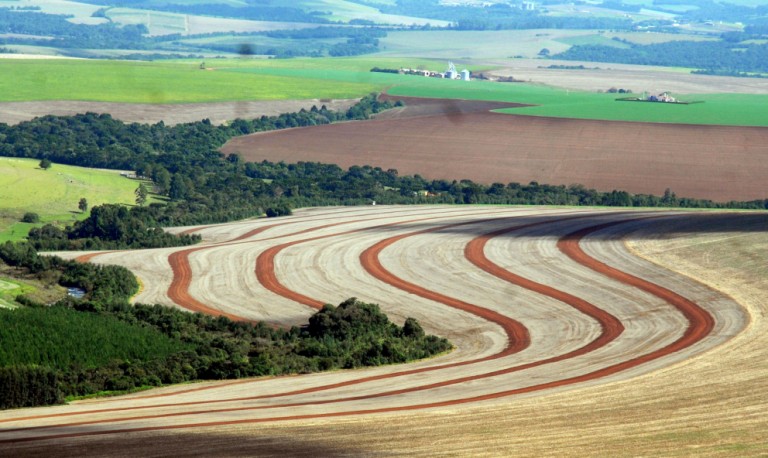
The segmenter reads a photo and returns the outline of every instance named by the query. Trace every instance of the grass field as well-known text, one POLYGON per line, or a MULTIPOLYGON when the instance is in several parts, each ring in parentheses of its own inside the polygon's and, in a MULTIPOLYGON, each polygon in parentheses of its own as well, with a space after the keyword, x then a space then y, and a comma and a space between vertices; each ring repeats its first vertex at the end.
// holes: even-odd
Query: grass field
POLYGON ((77 209, 80 198, 86 198, 90 207, 105 203, 118 203, 133 204, 135 200, 134 192, 138 185, 136 181, 120 176, 118 171, 99 170, 55 164, 48 170, 39 169, 37 160, 8 158, 0 158, 0 237, 0 241, 23 239, 33 225, 19 222, 25 212, 34 212, 39 214, 42 222, 71 223, 86 216, 77 209))

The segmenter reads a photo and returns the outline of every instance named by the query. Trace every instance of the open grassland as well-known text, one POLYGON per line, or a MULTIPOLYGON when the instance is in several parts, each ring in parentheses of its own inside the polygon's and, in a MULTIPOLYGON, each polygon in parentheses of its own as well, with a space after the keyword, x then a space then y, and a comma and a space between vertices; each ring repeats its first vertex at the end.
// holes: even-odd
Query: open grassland
POLYGON ((299 322, 315 309, 346 294, 378 302, 396 321, 414 315, 429 331, 449 336, 458 348, 446 356, 412 364, 284 378, 271 378, 170 387, 155 392, 49 408, 8 411, 0 421, 0 439, 5 450, 17 456, 32 456, 54 447, 62 457, 94 453, 221 455, 281 454, 301 456, 370 456, 393 454, 444 456, 684 456, 758 455, 765 452, 766 402, 765 256, 739 262, 753 244, 766 245, 766 216, 754 213, 612 211, 596 209, 425 206, 305 209, 277 222, 260 220, 178 230, 199 230, 206 242, 198 247, 100 254, 94 261, 125 264, 146 280, 140 299, 285 324, 299 322), (725 284, 705 285, 689 277, 703 269, 725 284), (735 271, 723 267, 755 269, 752 277, 728 285, 735 271), (623 239, 630 240, 635 251, 665 262, 665 268, 635 255, 623 239), (745 244, 697 246, 742 239, 745 244), (690 264, 662 257, 671 252, 690 264), (709 264, 711 249, 722 255, 709 264))
POLYGON ((25 236, 33 225, 19 222, 24 213, 29 212, 38 213, 42 222, 70 223, 87 215, 78 211, 78 203, 81 198, 86 198, 90 207, 106 203, 117 203, 132 204, 136 201, 134 193, 139 183, 121 176, 118 171, 101 170, 55 164, 48 170, 40 169, 37 160, 30 159, 0 158, 0 241, 9 240, 19 240, 25 236))

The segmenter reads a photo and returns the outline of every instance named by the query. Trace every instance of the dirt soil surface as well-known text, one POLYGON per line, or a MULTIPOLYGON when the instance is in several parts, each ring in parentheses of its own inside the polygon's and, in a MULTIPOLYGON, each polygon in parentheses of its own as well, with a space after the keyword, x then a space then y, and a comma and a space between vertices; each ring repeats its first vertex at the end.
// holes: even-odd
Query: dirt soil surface
POLYGON ((629 89, 636 93, 648 92, 657 93, 668 91, 679 94, 743 93, 748 94, 768 94, 768 79, 704 75, 697 75, 684 71, 671 71, 667 68, 637 65, 607 63, 534 59, 517 59, 500 61, 488 61, 487 64, 497 66, 496 70, 485 72, 489 75, 499 77, 513 77, 518 80, 538 84, 569 89, 589 91, 606 91, 611 88, 620 88, 629 89), (573 66, 584 65, 583 70, 545 68, 551 65, 573 66))
POLYGON ((238 118, 256 118, 263 115, 271 116, 298 111, 303 108, 309 110, 314 104, 318 107, 325 105, 332 110, 345 110, 356 103, 358 99, 327 100, 311 99, 305 100, 250 101, 180 104, 165 105, 157 104, 137 104, 75 101, 10 102, 0 103, 0 122, 14 124, 49 114, 62 116, 90 112, 111 114, 113 118, 126 122, 152 124, 162 121, 167 125, 200 121, 207 118, 214 124, 220 124, 238 118))
POLYGON ((579 184, 604 191, 620 190, 661 196, 668 187, 680 197, 712 199, 718 201, 764 199, 768 192, 763 178, 768 174, 768 128, 640 123, 536 117, 492 113, 487 110, 498 105, 453 100, 431 101, 404 98, 406 106, 369 121, 328 125, 255 134, 232 139, 221 150, 226 153, 240 153, 247 161, 314 161, 337 164, 344 168, 354 165, 366 165, 397 169, 402 174, 418 174, 429 179, 469 179, 482 183, 536 182, 557 185, 579 184))

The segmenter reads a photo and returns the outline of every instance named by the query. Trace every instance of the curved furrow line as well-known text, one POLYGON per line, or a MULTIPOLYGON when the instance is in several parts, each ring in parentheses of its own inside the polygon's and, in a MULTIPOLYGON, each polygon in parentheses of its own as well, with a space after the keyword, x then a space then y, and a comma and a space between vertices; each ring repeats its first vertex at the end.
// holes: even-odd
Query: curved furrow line
MULTIPOLYGON (((97 420, 39 427, 45 429, 68 426, 81 426, 91 424, 213 413, 318 405, 378 398, 448 386, 474 380, 507 374, 575 357, 604 346, 620 334, 623 327, 615 317, 582 300, 562 292, 514 275, 499 277, 537 292, 544 291, 551 297, 567 302, 579 303, 575 308, 581 312, 584 308, 603 320, 598 319, 604 329, 616 330, 616 323, 619 327, 618 334, 604 331, 596 345, 592 342, 574 351, 555 357, 472 376, 451 379, 435 383, 365 395, 310 402, 301 402, 268 406, 189 411, 183 413, 148 415, 110 420, 97 420), (593 308, 603 313, 594 313, 593 308)), ((186 406, 241 401, 249 401, 306 394, 373 381, 477 363, 506 356, 520 350, 510 346, 504 351, 484 358, 361 378, 342 382, 275 394, 218 400, 185 402, 128 408, 92 410, 87 413, 99 413, 146 409, 151 408, 186 406)), ((385 240, 367 250, 373 262, 374 276, 383 281, 397 283, 401 282, 414 294, 423 294, 429 298, 438 294, 403 281, 386 270, 378 261, 380 251, 403 238, 469 224, 479 224, 486 223, 490 220, 483 220, 450 224, 393 237, 385 240)), ((513 226, 489 233, 472 240, 469 245, 481 248, 479 255, 473 255, 479 265, 487 266, 495 266, 495 269, 489 268, 489 273, 508 272, 487 259, 482 252, 482 247, 490 238, 519 229, 560 221, 581 218, 584 216, 574 216, 549 221, 513 226)), ((445 296, 434 296, 453 305, 477 307, 445 296)), ((294 241, 284 245, 293 246, 294 241)))
POLYGON ((627 221, 615 221, 578 230, 563 237, 558 241, 558 248, 573 260, 601 274, 647 292, 665 300, 683 313, 690 321, 688 329, 683 336, 671 344, 655 351, 584 374, 520 388, 493 392, 475 396, 436 402, 398 406, 343 411, 233 420, 212 421, 199 423, 127 428, 99 431, 74 432, 40 437, 30 437, 0 441, 0 443, 23 442, 50 439, 159 430, 184 429, 196 427, 205 427, 325 418, 418 410, 424 409, 459 405, 544 390, 587 381, 608 376, 665 356, 684 349, 698 342, 707 336, 715 323, 709 313, 691 301, 667 289, 612 267, 586 254, 579 245, 580 241, 590 234, 614 225, 625 223, 627 221))
MULTIPOLYGON (((443 218, 445 216, 431 216, 404 221, 399 221, 336 233, 317 236, 276 245, 265 250, 257 257, 255 274, 259 282, 267 289, 276 294, 315 309, 320 309, 324 306, 325 302, 307 296, 290 289, 281 283, 275 272, 275 258, 279 253, 287 248, 300 244, 328 238, 352 234, 391 227, 409 223, 420 222, 443 218)), ((477 221, 450 224, 439 227, 446 228, 477 223, 477 221)), ((364 220, 356 220, 351 222, 370 221, 383 218, 371 218, 364 220)), ((309 228, 301 233, 313 232, 316 228, 309 228)), ((451 216, 477 215, 471 213, 451 216)), ((508 211, 486 212, 489 213, 499 213, 508 211)), ((504 219, 500 217, 492 220, 504 219)), ((324 226, 316 229, 326 228, 324 226)))
MULTIPOLYGON (((276 224, 270 225, 267 227, 274 227, 291 224, 306 222, 307 220, 312 221, 316 218, 320 220, 331 219, 338 219, 336 215, 358 211, 360 210, 340 210, 340 211, 324 213, 302 217, 306 219, 296 219, 276 224)), ((235 238, 206 246, 207 248, 245 240, 265 230, 267 228, 256 228, 235 238)), ((75 258, 77 262, 89 262, 96 257, 107 254, 125 252, 129 250, 105 250, 86 254, 75 258)), ((207 229, 219 226, 213 223, 212 225, 196 226, 177 233, 180 235, 189 235, 207 229)), ((394 211, 380 212, 383 214, 400 212, 400 210, 392 210, 394 211)), ((287 234, 291 236, 296 234, 287 234)))
POLYGON ((714 330, 715 320, 710 313, 692 301, 666 288, 610 266, 588 255, 580 246, 580 241, 589 234, 622 223, 620 222, 609 222, 574 232, 565 236, 558 241, 558 248, 565 254, 575 261, 601 274, 613 279, 644 291, 660 298, 671 304, 683 314, 689 323, 682 337, 666 347, 614 366, 616 372, 680 351, 702 340, 714 330))
MULTIPOLYGON (((247 232, 231 240, 214 244, 177 251, 168 256, 168 260, 173 272, 173 278, 167 294, 170 299, 179 306, 194 312, 199 312, 217 316, 223 316, 236 321, 250 321, 243 317, 213 308, 194 298, 188 291, 192 281, 192 271, 188 256, 195 252, 235 244, 244 241, 269 229, 304 222, 293 220, 260 227, 247 232)), ((350 220, 313 227, 288 234, 280 235, 264 239, 258 241, 270 240, 303 234, 339 225, 350 224, 350 220)), ((383 212, 389 215, 397 211, 383 212)), ((332 219, 337 218, 326 217, 319 220, 332 219)), ((323 304, 318 307, 311 306, 315 308, 321 308, 323 304)), ((306 301, 313 301, 309 297, 306 301)), ((96 255, 104 253, 96 253, 96 255)))

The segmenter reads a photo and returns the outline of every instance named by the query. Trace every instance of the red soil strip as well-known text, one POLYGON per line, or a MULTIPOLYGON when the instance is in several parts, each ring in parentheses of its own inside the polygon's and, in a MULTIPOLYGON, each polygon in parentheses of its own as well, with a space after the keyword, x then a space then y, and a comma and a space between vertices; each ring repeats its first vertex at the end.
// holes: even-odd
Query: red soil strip
MULTIPOLYGON (((299 420, 403 411, 450 406, 532 392, 583 382, 611 375, 687 348, 705 338, 714 328, 714 320, 710 314, 693 302, 667 289, 609 266, 587 255, 579 246, 579 242, 588 235, 602 229, 627 222, 617 221, 602 224, 583 229, 567 235, 558 242, 558 247, 562 252, 576 261, 602 274, 650 293, 668 302, 684 314, 689 321, 689 325, 683 336, 668 346, 649 353, 590 373, 537 385, 467 398, 423 404, 331 413, 299 415, 269 418, 211 422, 194 424, 132 428, 117 430, 62 434, 44 437, 34 437, 0 441, 0 443, 25 442, 38 440, 145 431, 260 423, 278 421, 299 420)), ((296 403, 295 405, 325 404, 332 401, 296 403)), ((466 378, 472 380, 489 376, 485 374, 466 378)), ((222 409, 221 412, 227 411, 244 410, 240 409, 222 409)), ((405 389, 398 392, 414 391, 405 389)), ((153 418, 149 416, 136 418, 153 418)), ((478 246, 485 242, 477 242, 478 246)))
MULTIPOLYGON (((681 197, 704 198, 720 201, 764 199, 768 196, 763 177, 768 175, 768 128, 619 122, 524 116, 526 109, 520 109, 520 115, 508 115, 476 110, 471 106, 462 112, 465 101, 445 100, 445 114, 397 118, 395 113, 372 120, 301 128, 255 134, 232 139, 220 149, 226 154, 240 153, 246 161, 314 161, 338 164, 344 169, 354 165, 366 165, 397 169, 401 175, 418 174, 428 179, 469 179, 484 184, 534 181, 556 185, 580 184, 603 191, 618 189, 634 193, 661 195, 667 187, 681 197)), ((414 110, 420 109, 416 99, 414 110)))

